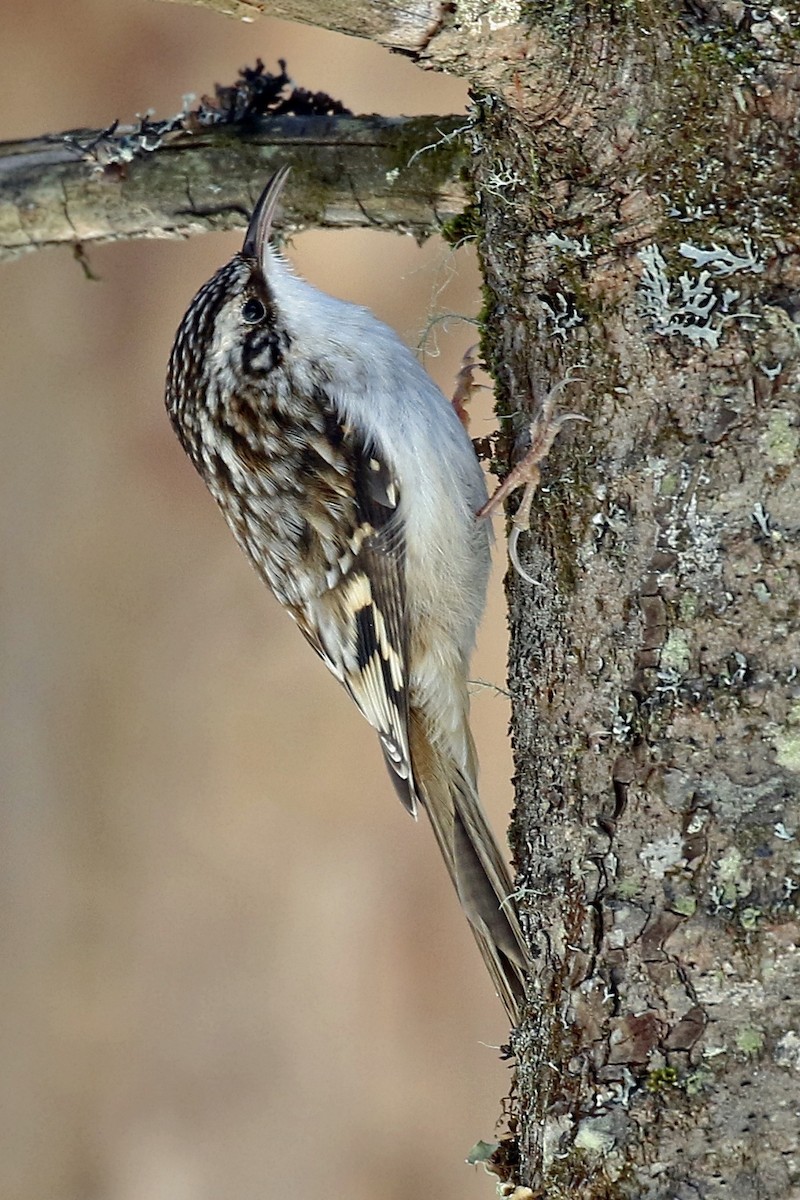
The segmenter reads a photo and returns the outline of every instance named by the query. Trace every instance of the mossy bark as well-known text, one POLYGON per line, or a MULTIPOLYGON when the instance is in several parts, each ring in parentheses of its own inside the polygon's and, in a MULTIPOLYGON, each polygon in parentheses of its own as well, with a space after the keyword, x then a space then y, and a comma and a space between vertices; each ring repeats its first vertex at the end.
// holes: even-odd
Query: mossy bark
POLYGON ((293 187, 283 212, 293 227, 375 227, 410 232, 421 241, 464 211, 463 143, 453 134, 465 122, 460 117, 302 116, 260 117, 195 129, 190 112, 179 129, 155 136, 127 126, 105 131, 80 130, 0 145, 0 262, 44 247, 66 243, 80 246, 141 237, 184 237, 190 234, 243 227, 263 182, 279 162, 293 165, 293 187))

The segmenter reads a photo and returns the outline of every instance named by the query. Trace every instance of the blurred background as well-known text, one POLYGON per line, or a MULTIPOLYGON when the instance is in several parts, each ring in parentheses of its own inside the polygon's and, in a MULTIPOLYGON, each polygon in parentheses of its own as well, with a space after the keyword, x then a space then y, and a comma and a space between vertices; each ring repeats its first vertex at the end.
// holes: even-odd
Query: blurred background
MULTIPOLYGON (((144 241, 88 251, 98 282, 88 282, 67 249, 32 255, 0 269, 3 341, 2 532, 2 914, 0 1195, 6 1200, 270 1200, 292 1189, 353 1200, 436 1195, 439 1200, 492 1196, 493 1182, 463 1160, 477 1138, 490 1139, 511 1075, 494 1048, 507 1034, 504 1019, 423 820, 415 826, 394 797, 373 735, 253 574, 173 438, 162 404, 165 367, 174 331, 195 289, 240 245, 239 235, 211 235, 188 242, 144 241)), ((5 1, 0 58, 4 92, 0 137, 12 139, 178 111, 184 92, 210 92, 260 55, 270 70, 283 55, 297 84, 329 92, 359 113, 461 112, 467 95, 461 82, 425 73, 373 45, 275 21, 246 25, 194 8, 139 0, 5 1)), ((415 346, 430 319, 446 311, 474 318, 480 301, 473 253, 372 231, 298 235, 288 253, 312 283, 369 306, 415 346)), ((484 686, 473 697, 485 803, 502 838, 511 801, 506 701, 484 686)), ((434 328, 425 363, 448 394, 475 327, 454 318, 434 328)), ((497 579, 473 674, 500 685, 505 675, 505 621, 497 579)), ((487 393, 475 408, 474 434, 491 428, 487 393)))

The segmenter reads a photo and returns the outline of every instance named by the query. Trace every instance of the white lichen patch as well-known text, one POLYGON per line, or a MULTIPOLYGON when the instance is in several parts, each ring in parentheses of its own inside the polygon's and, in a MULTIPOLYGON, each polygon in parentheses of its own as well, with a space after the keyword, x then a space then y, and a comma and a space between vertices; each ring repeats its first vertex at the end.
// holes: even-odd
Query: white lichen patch
POLYGON ((567 339, 568 331, 583 323, 583 318, 578 312, 572 299, 562 292, 558 292, 553 296, 551 301, 547 299, 541 299, 540 303, 545 314, 552 336, 558 338, 564 343, 567 339))
POLYGON ((482 185, 482 190, 511 205, 513 201, 513 194, 525 185, 525 179, 515 168, 505 165, 496 167, 488 173, 482 185))
POLYGON ((774 1058, 778 1065, 800 1072, 800 1033, 795 1030, 789 1030, 778 1041, 775 1048, 774 1058))
POLYGON ((705 345, 713 349, 719 347, 720 327, 712 323, 712 315, 719 304, 719 298, 710 282, 711 273, 705 269, 695 276, 683 272, 674 283, 668 276, 666 263, 657 245, 653 243, 645 247, 638 256, 644 267, 639 286, 642 293, 642 307, 654 331, 661 336, 683 336, 695 345, 705 345))
POLYGON ((462 0, 457 5, 459 21, 474 32, 479 34, 483 21, 487 23, 489 30, 494 32, 519 22, 521 15, 521 5, 520 0, 487 0, 462 0))
POLYGON ((709 897, 717 909, 724 908, 729 909, 748 897, 752 890, 752 882, 744 873, 744 862, 742 854, 736 846, 730 846, 713 865, 713 878, 709 886, 709 897))
POLYGON ((758 274, 764 271, 764 263, 757 255, 749 238, 745 237, 742 255, 738 255, 726 248, 713 243, 710 249, 704 249, 684 242, 678 248, 681 255, 691 260, 697 267, 706 268, 715 276, 728 276, 738 272, 758 274))
POLYGON ((800 772, 800 701, 796 701, 791 706, 784 726, 773 730, 772 739, 778 764, 788 770, 795 772, 800 772))
MULTIPOLYGON (((721 969, 714 972, 702 973, 693 978, 693 985, 698 1003, 707 1009, 720 1005, 728 1014, 733 1008, 755 1012, 765 1004, 765 989, 760 981, 749 982, 735 979, 725 967, 730 964, 723 964, 721 969)), ((714 1057, 714 1049, 710 1046, 704 1052, 704 1057, 714 1057)), ((725 1048, 721 1047, 715 1053, 722 1053, 725 1048)))
POLYGON ((678 252, 693 264, 695 272, 683 272, 675 281, 670 278, 664 258, 656 244, 647 245, 639 254, 644 269, 639 285, 643 295, 643 307, 655 332, 663 336, 683 336, 695 345, 704 345, 714 349, 718 347, 724 320, 753 314, 744 311, 734 314, 734 307, 741 297, 741 291, 734 287, 716 288, 714 281, 734 275, 763 273, 765 265, 749 238, 745 236, 740 253, 714 243, 709 247, 695 246, 687 242, 680 243, 678 252))
POLYGON ((740 875, 743 861, 742 854, 736 846, 731 846, 717 861, 715 865, 715 872, 719 881, 724 884, 735 881, 740 875))
POLYGON ((800 729, 784 730, 775 736, 775 743, 776 759, 779 765, 790 771, 800 773, 800 729))
POLYGON ((609 1129, 607 1118, 599 1117, 597 1118, 586 1118, 579 1125, 574 1142, 574 1146, 595 1155, 604 1155, 614 1148, 616 1139, 609 1129))
POLYGON ((683 855, 683 842, 680 834, 674 833, 663 839, 646 844, 639 853, 639 858, 645 867, 655 879, 663 879, 666 873, 672 868, 685 865, 685 859, 683 855))
POLYGON ((544 240, 545 245, 556 249, 567 255, 580 259, 590 258, 593 254, 593 249, 589 238, 585 235, 579 240, 569 236, 563 236, 555 232, 549 232, 544 240))
MULTIPOLYGON (((682 202, 672 202, 667 211, 667 215, 683 223, 687 223, 705 220, 708 217, 713 215, 714 211, 713 205, 707 205, 698 201, 696 195, 693 191, 688 191, 682 202)), ((667 196, 662 197, 667 200, 667 196)))
POLYGON ((721 298, 721 309, 723 313, 728 313, 732 311, 735 303, 741 296, 739 289, 723 288, 721 298))
POLYGON ((662 527, 661 543, 664 549, 674 550, 678 558, 680 574, 686 585, 701 590, 711 578, 716 577, 721 573, 722 565, 720 550, 718 524, 714 517, 699 510, 696 486, 706 482, 705 476, 694 478, 688 464, 681 464, 679 477, 676 481, 675 501, 662 527), (690 498, 685 499, 687 490, 690 498))
POLYGON ((566 1113, 556 1117, 545 1119, 543 1134, 543 1159, 545 1167, 549 1166, 558 1156, 564 1144, 569 1142, 574 1124, 573 1118, 566 1113))

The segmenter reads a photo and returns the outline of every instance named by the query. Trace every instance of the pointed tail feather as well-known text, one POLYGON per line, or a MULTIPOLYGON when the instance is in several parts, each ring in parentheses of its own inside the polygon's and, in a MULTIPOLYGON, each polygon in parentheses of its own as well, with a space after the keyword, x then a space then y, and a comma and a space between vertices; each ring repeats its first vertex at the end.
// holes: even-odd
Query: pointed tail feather
MULTIPOLYGON (((529 959, 518 921, 510 873, 483 813, 471 771, 466 773, 447 750, 434 744, 428 733, 424 716, 417 710, 409 713, 409 739, 414 781, 431 823, 438 844, 485 963, 511 1023, 517 1025, 525 993, 524 985, 529 959)), ((471 735, 467 732, 471 752, 471 735)))

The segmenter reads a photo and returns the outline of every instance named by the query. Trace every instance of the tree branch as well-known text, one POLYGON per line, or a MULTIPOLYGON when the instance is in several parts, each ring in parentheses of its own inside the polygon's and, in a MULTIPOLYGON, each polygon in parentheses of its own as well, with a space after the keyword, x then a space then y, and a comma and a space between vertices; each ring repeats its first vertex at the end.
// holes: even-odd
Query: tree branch
POLYGON ((184 127, 164 132, 157 126, 115 127, 107 131, 81 131, 0 145, 0 262, 25 252, 60 243, 84 244, 142 237, 179 237, 202 231, 231 229, 244 225, 256 195, 278 161, 293 165, 293 186, 286 200, 287 223, 297 226, 393 228, 423 239, 465 208, 466 195, 459 175, 467 153, 455 133, 465 118, 428 116, 415 118, 290 116, 211 126, 189 133, 184 127))
POLYGON ((270 0, 269 4, 261 0, 178 0, 178 2, 199 4, 214 11, 240 19, 251 20, 264 15, 305 23, 349 35, 370 39, 396 50, 419 54, 439 29, 449 6, 435 0, 382 0, 381 4, 366 0, 320 0, 311 7, 303 0, 270 0))

